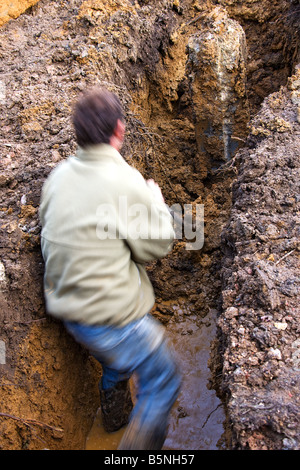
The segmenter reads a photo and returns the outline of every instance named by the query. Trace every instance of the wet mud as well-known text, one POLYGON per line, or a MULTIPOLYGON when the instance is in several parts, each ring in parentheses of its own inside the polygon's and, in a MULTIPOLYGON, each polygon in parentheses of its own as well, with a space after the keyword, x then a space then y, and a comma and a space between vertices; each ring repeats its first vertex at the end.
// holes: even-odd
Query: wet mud
POLYGON ((185 238, 176 239, 172 253, 162 260, 149 264, 147 268, 156 293, 156 303, 151 313, 165 325, 184 375, 184 387, 172 412, 166 449, 297 449, 299 445, 299 407, 297 390, 299 374, 298 248, 299 198, 299 82, 299 2, 275 1, 188 0, 176 1, 87 0, 40 0, 34 7, 0 27, 0 150, 1 154, 0 197, 1 259, 0 267, 1 309, 0 361, 0 449, 115 449, 122 432, 106 436, 101 425, 98 386, 101 370, 96 361, 70 338, 60 323, 48 317, 44 306, 42 285, 43 265, 40 250, 38 209, 42 184, 51 170, 76 149, 70 115, 75 100, 82 90, 96 84, 105 86, 120 96, 126 115, 126 136, 122 152, 126 160, 141 171, 145 178, 154 178, 161 187, 167 204, 204 205, 204 246, 199 250, 187 250, 185 238))
POLYGON ((184 309, 176 305, 174 316, 168 324, 167 330, 174 353, 180 368, 183 372, 183 381, 182 390, 171 414, 169 429, 165 444, 166 449, 197 450, 218 450, 224 448, 225 415, 222 403, 216 394, 215 390, 209 388, 211 377, 211 372, 208 366, 211 344, 216 334, 216 312, 210 311, 204 321, 191 314, 186 317, 184 309))

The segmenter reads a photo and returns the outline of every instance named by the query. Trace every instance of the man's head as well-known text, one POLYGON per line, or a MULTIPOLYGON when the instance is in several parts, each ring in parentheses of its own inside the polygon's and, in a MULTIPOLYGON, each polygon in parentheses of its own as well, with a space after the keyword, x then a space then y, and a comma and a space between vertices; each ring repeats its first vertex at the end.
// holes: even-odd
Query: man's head
POLYGON ((125 128, 122 107, 119 98, 114 94, 105 89, 96 88, 89 91, 83 94, 76 104, 73 115, 73 123, 78 144, 82 148, 103 143, 111 145, 119 150, 122 144, 124 136, 125 128))

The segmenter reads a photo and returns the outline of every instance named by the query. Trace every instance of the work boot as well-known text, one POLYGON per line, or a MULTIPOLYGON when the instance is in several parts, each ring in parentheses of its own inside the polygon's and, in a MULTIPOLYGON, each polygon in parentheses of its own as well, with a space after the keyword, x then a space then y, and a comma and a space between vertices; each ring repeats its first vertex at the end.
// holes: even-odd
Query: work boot
POLYGON ((128 424, 130 414, 133 407, 128 379, 119 382, 113 387, 105 390, 99 385, 103 426, 107 432, 115 432, 123 426, 128 424))
POLYGON ((163 446, 166 436, 166 432, 165 427, 161 428, 157 427, 153 429, 141 429, 141 427, 136 424, 135 420, 132 420, 129 424, 123 436, 119 446, 117 450, 161 450, 163 446))

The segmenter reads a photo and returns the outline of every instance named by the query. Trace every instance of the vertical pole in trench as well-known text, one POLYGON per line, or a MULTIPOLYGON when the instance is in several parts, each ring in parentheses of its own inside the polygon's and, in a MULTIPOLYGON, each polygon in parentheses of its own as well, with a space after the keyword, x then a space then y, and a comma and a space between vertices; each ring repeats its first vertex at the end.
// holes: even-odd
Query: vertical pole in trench
POLYGON ((240 142, 247 134, 247 124, 249 120, 248 106, 246 92, 246 68, 245 64, 247 51, 245 34, 243 29, 238 22, 228 17, 226 11, 217 6, 210 15, 206 27, 199 32, 191 36, 188 43, 188 63, 191 99, 193 107, 199 158, 203 159, 208 169, 216 167, 232 158, 240 142))

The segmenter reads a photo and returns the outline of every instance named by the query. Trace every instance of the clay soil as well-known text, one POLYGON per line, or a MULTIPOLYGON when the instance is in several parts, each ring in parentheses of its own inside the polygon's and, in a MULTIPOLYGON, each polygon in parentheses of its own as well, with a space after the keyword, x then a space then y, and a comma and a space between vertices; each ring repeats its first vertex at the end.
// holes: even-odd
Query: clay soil
POLYGON ((152 313, 165 325, 174 318, 174 305, 204 325, 212 313, 217 316, 218 333, 212 345, 210 364, 212 375, 210 385, 222 400, 226 414, 224 445, 229 449, 299 449, 299 314, 299 202, 300 84, 297 28, 300 4, 287 1, 163 1, 158 3, 153 1, 41 0, 38 4, 0 28, 0 145, 2 172, 0 178, 1 255, 0 274, 1 292, 0 375, 0 448, 4 450, 35 449, 82 449, 99 405, 97 382, 102 371, 95 360, 68 336, 61 324, 46 315, 43 297, 43 262, 40 251, 38 210, 42 184, 49 173, 58 163, 76 150, 70 115, 74 102, 81 91, 90 86, 102 85, 118 94, 125 109, 127 129, 122 153, 128 162, 159 183, 168 204, 205 204, 205 243, 201 250, 185 250, 185 240, 177 239, 171 255, 147 266, 158 300, 152 313), (226 6, 228 15, 244 27, 247 43, 246 90, 250 121, 244 122, 235 153, 229 162, 219 155, 217 166, 199 152, 193 100, 190 92, 190 64, 187 54, 188 39, 207 25, 207 18, 213 13, 215 21, 226 6))

